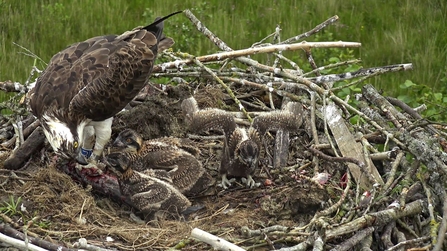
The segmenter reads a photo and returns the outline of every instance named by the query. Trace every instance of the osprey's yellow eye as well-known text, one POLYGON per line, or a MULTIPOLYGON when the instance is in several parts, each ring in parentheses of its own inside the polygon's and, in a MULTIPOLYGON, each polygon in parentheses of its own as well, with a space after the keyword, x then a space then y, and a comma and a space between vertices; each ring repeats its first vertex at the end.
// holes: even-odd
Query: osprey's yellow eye
POLYGON ((73 146, 76 150, 78 147, 78 143, 76 140, 73 144, 73 146))
POLYGON ((126 141, 127 143, 131 143, 132 141, 132 140, 128 138, 127 140, 126 138, 126 141))

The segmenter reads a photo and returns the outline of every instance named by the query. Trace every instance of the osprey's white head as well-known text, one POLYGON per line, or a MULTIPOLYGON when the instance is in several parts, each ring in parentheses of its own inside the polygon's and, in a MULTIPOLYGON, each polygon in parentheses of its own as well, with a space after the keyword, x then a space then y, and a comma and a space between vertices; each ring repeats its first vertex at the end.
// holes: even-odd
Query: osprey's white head
POLYGON ((48 141, 53 148, 54 152, 62 156, 67 159, 75 159, 79 162, 82 164, 86 164, 85 158, 81 158, 79 161, 79 157, 81 154, 81 147, 83 143, 83 138, 84 129, 87 123, 81 121, 73 131, 66 123, 61 121, 55 117, 46 114, 42 116, 41 122, 43 125, 43 130, 46 137, 48 141))

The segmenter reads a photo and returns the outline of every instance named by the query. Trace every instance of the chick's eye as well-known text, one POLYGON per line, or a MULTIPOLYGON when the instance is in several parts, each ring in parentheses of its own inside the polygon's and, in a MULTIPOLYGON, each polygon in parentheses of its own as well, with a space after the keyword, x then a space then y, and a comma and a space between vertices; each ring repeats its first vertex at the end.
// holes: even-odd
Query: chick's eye
POLYGON ((126 138, 126 141, 127 143, 131 143, 132 141, 132 140, 128 138, 127 140, 126 138))
POLYGON ((76 150, 78 147, 78 143, 76 140, 73 144, 73 146, 76 150))

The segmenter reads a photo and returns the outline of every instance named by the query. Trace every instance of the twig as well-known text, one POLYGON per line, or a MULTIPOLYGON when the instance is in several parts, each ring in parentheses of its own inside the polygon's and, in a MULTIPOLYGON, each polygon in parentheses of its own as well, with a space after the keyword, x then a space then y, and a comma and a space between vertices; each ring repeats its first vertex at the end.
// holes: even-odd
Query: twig
POLYGON ((298 64, 282 55, 283 54, 277 53, 273 53, 277 58, 285 61, 290 64, 291 67, 295 69, 296 72, 297 70, 297 75, 303 75, 302 69, 298 66, 298 64))
POLYGON ((335 82, 340 81, 346 80, 354 78, 368 76, 374 74, 382 74, 390 72, 394 72, 406 70, 412 70, 413 67, 411 63, 407 64, 400 64, 369 68, 363 69, 353 72, 338 74, 325 75, 317 77, 309 78, 309 80, 315 83, 335 82))
POLYGON ((329 69, 334 68, 351 64, 357 64, 361 62, 361 60, 359 59, 353 59, 355 60, 350 60, 336 63, 327 65, 325 66, 321 66, 313 70, 302 74, 302 77, 306 77, 306 76, 314 74, 314 73, 329 69))
POLYGON ((221 140, 225 138, 223 137, 225 136, 221 135, 205 136, 193 134, 187 134, 187 137, 191 139, 204 140, 221 140))
MULTIPOLYGON (((276 41, 280 42, 280 32, 281 30, 279 25, 278 24, 275 30, 275 35, 273 40, 274 44, 276 41)), ((270 92, 268 92, 270 104, 270 108, 275 109, 274 102, 273 103, 272 93, 270 92)), ((274 62, 272 66, 275 68, 277 68, 280 62, 280 61, 279 57, 276 57, 274 62)), ((282 51, 280 51, 276 54, 282 56, 282 51)), ((275 75, 272 73, 270 73, 270 76, 272 77, 275 75)))
POLYGON ((25 249, 33 251, 48 251, 48 250, 37 246, 33 244, 27 244, 23 241, 10 237, 1 233, 0 234, 0 242, 3 242, 9 244, 13 246, 21 249, 25 249))
POLYGON ((420 161, 419 160, 415 160, 411 165, 407 164, 403 164, 403 163, 407 163, 406 159, 404 157, 401 161, 401 165, 403 169, 403 170, 407 170, 404 178, 403 179, 403 186, 404 186, 399 199, 399 204, 401 207, 405 207, 406 202, 407 198, 407 195, 409 188, 408 184, 414 179, 414 175, 417 171, 418 170, 420 165, 420 161))
POLYGON ((396 158, 398 153, 401 152, 399 148, 397 146, 389 151, 379 152, 370 154, 371 161, 372 160, 392 160, 396 158))
MULTIPOLYGON (((407 239, 406 240, 406 235, 396 227, 394 227, 392 233, 393 239, 395 239, 397 243, 406 241, 407 239)), ((404 249, 402 248, 401 250, 403 251, 404 249)))
POLYGON ((321 76, 321 74, 319 70, 317 70, 318 68, 317 64, 316 64, 311 52, 311 49, 309 48, 305 48, 304 50, 306 54, 306 56, 310 65, 312 68, 316 76, 321 76))
POLYGON ((302 242, 297 245, 291 247, 287 247, 281 248, 275 251, 304 251, 308 250, 309 246, 311 246, 313 243, 309 241, 306 241, 302 242))
MULTIPOLYGON (((425 236, 421 237, 409 240, 402 242, 400 242, 394 246, 390 248, 386 249, 386 251, 393 251, 405 246, 428 241, 432 237, 428 236, 425 236)), ((424 250, 422 249, 421 249, 419 250, 424 250)))
POLYGON ((433 251, 439 251, 443 249, 443 243, 445 239, 447 228, 447 195, 445 191, 445 190, 442 191, 443 205, 443 215, 438 232, 437 237, 436 243, 433 249, 433 251))
MULTIPOLYGON (((203 62, 219 61, 230 58, 235 58, 243 56, 247 56, 256 54, 276 52, 283 51, 291 51, 304 49, 317 48, 343 48, 360 47, 362 44, 355 42, 304 42, 300 43, 287 45, 273 45, 264 47, 260 47, 245 49, 219 53, 196 57, 196 60, 203 62)), ((163 72, 167 69, 174 68, 178 68, 193 63, 193 59, 188 59, 184 60, 177 60, 173 62, 169 62, 154 66, 153 72, 163 72)), ((277 67, 275 71, 281 71, 277 67)))
MULTIPOLYGON (((409 106, 400 100, 397 99, 392 97, 386 97, 387 100, 392 104, 399 107, 404 111, 414 118, 420 120, 422 120, 423 119, 421 115, 414 109, 409 106)), ((436 134, 439 132, 431 125, 428 125, 427 127, 430 131, 431 133, 436 134)))
POLYGON ((329 161, 340 162, 348 162, 353 163, 363 168, 365 165, 364 163, 354 158, 348 157, 334 157, 327 155, 320 151, 312 147, 308 149, 317 156, 329 161))
POLYGON ((394 228, 396 227, 396 221, 392 221, 385 226, 383 231, 382 232, 382 236, 381 234, 380 238, 383 244, 386 248, 388 248, 395 245, 392 242, 391 237, 393 229, 394 228))
POLYGON ((407 223, 402 221, 401 219, 397 219, 396 221, 400 228, 401 228, 407 232, 408 232, 408 234, 416 238, 420 236, 415 232, 414 228, 410 227, 407 223))
MULTIPOLYGON (((316 93, 315 92, 311 92, 311 114, 310 123, 312 135, 312 137, 314 141, 314 145, 320 145, 319 140, 316 125, 316 114, 315 114, 317 110, 315 97, 316 95, 316 93)), ((317 155, 314 155, 312 162, 314 163, 314 167, 315 173, 318 173, 319 171, 319 160, 317 155)))
POLYGON ((21 92, 25 93, 26 91, 26 87, 18 82, 14 82, 10 80, 6 80, 8 81, 0 82, 0 90, 1 90, 5 92, 17 92, 21 93, 21 92))
POLYGON ((238 106, 239 108, 245 115, 248 119, 251 124, 252 120, 252 119, 244 107, 234 94, 232 90, 213 72, 207 67, 205 66, 195 57, 186 53, 181 53, 179 54, 185 57, 189 58, 196 64, 207 72, 223 87, 238 106))
POLYGON ((385 191, 389 189, 393 183, 395 175, 397 171, 397 169, 400 164, 400 162, 405 155, 403 152, 399 152, 395 160, 392 164, 391 170, 390 170, 387 182, 385 184, 382 189, 385 191))
POLYGON ((17 46, 26 52, 27 53, 20 52, 35 59, 38 59, 39 60, 46 65, 47 65, 45 61, 38 56, 28 49, 24 47, 23 46, 18 44, 15 42, 12 43, 17 46))
POLYGON ((271 86, 260 84, 250 81, 242 79, 226 77, 221 77, 222 80, 229 81, 237 83, 244 85, 255 87, 265 91, 272 92, 281 96, 289 98, 293 101, 298 101, 304 103, 309 103, 308 100, 298 96, 286 91, 280 90, 277 89, 271 86))
POLYGON ((424 209, 424 202, 421 200, 417 200, 410 203, 403 209, 395 208, 388 209, 381 211, 368 214, 338 227, 329 229, 326 230, 326 238, 330 239, 356 231, 366 226, 373 226, 373 225, 377 227, 382 226, 392 220, 398 219, 403 217, 411 215, 420 214, 424 209))
POLYGON ((279 225, 276 225, 268 227, 262 229, 252 230, 250 229, 246 226, 241 227, 241 231, 244 236, 247 237, 259 236, 264 233, 277 232, 285 232, 289 230, 289 228, 284 226, 279 225))
POLYGON ((325 242, 323 238, 318 234, 317 238, 315 240, 313 247, 313 251, 322 251, 324 250, 324 246, 325 242))
POLYGON ((331 24, 335 23, 339 18, 337 15, 334 16, 321 23, 311 30, 302 34, 288 39, 280 43, 281 44, 286 44, 294 42, 310 36, 318 32, 326 27, 331 24))
POLYGON ((245 251, 246 250, 242 248, 223 239, 197 228, 194 228, 191 232, 191 237, 195 238, 212 246, 216 249, 219 250, 245 251))
POLYGON ((332 249, 330 250, 333 251, 342 251, 353 250, 355 245, 356 245, 362 241, 365 238, 370 235, 371 235, 374 230, 374 227, 368 227, 356 233, 355 235, 348 239, 344 241, 332 249))
POLYGON ((310 222, 306 225, 302 227, 298 227, 293 229, 291 233, 299 231, 305 229, 309 226, 313 225, 314 224, 318 221, 318 218, 322 216, 329 215, 338 210, 347 197, 351 187, 351 176, 348 171, 346 175, 347 177, 346 186, 342 194, 337 202, 331 206, 323 210, 316 213, 310 222))
POLYGON ((335 92, 342 89, 352 86, 354 86, 365 81, 370 78, 374 77, 380 74, 381 73, 376 72, 376 73, 362 77, 361 78, 344 85, 338 86, 340 87, 335 87, 330 89, 331 92, 335 92))

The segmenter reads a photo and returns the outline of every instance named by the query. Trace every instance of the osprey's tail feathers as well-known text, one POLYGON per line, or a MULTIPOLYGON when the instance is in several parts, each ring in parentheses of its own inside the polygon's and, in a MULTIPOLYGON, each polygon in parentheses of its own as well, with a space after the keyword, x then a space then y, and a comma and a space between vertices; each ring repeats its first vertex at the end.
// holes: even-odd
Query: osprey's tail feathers
POLYGON ((154 34, 158 41, 159 40, 162 38, 163 28, 163 21, 169 18, 170 17, 183 12, 184 11, 177 11, 166 16, 159 18, 161 17, 157 17, 154 22, 143 28, 145 30, 149 31, 154 34))

